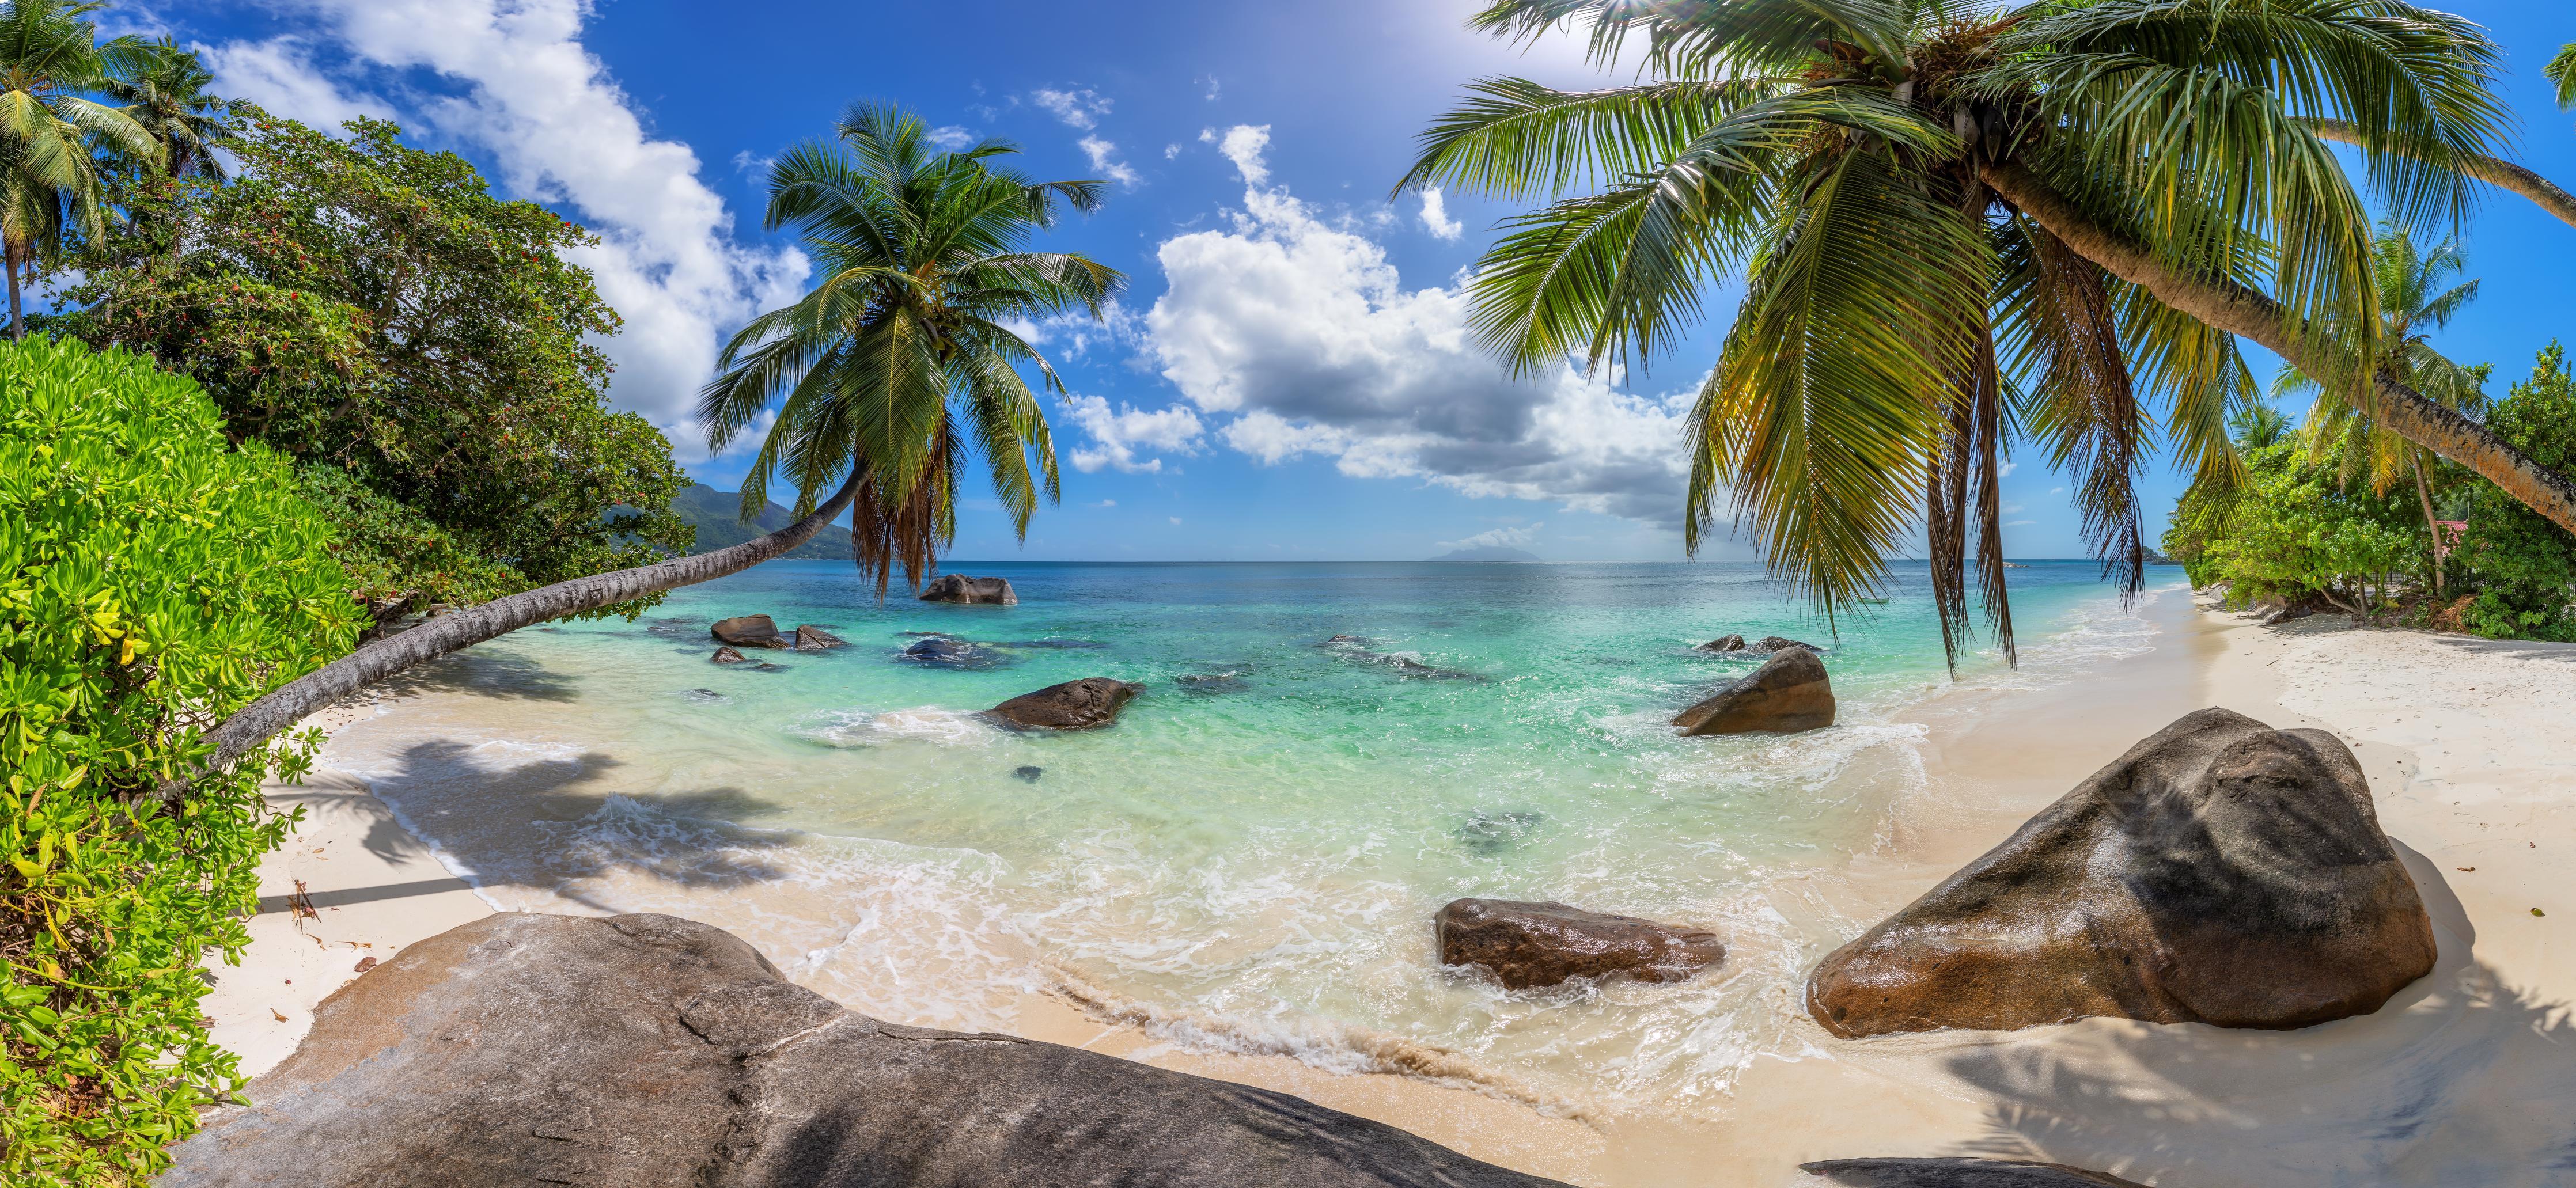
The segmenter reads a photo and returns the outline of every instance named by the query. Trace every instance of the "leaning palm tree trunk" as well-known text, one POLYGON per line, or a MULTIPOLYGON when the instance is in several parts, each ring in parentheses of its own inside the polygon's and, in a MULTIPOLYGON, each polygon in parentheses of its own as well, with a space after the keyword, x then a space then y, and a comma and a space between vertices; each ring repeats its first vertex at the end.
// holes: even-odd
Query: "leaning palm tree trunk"
MULTIPOLYGON (((214 746, 208 768, 222 770, 306 716, 365 687, 415 665, 537 623, 727 576, 784 554, 803 544, 852 502, 866 477, 859 467, 837 493, 807 516, 779 531, 714 552, 675 558, 651 565, 578 578, 507 596, 426 622, 403 633, 378 640, 273 691, 228 717, 205 736, 214 746)), ((156 794, 164 802, 183 795, 189 784, 175 780, 163 784, 156 794)))
MULTIPOLYGON (((2576 226, 2576 195, 2527 168, 2492 156, 2465 154, 2462 171, 2476 179, 2521 195, 2567 223, 2576 226)), ((2304 121, 2320 138, 2358 146, 2364 145, 2360 129, 2349 121, 2318 118, 2304 121)))
MULTIPOLYGON (((2165 304, 2210 325, 2266 347, 2309 374, 2332 374, 2331 360, 2320 357, 2316 348, 2293 337, 2280 306, 2266 295, 2238 285, 2186 276, 2158 261, 2148 249, 2096 223, 2024 167, 2009 162, 1982 166, 1979 173, 1990 187, 2083 256, 2154 295, 2165 304)), ((2576 532, 2576 483, 2534 461, 2479 424, 2384 376, 2374 377, 2376 408, 2370 411, 2382 425, 2410 441, 2467 466, 2562 528, 2576 532)))
POLYGON ((2443 570, 2446 560, 2446 551, 2441 527, 2429 497, 2429 489, 2420 460, 2410 460, 2419 496, 2419 501, 2430 536, 2433 564, 2432 573, 2434 592, 2438 597, 2443 592, 2443 570))

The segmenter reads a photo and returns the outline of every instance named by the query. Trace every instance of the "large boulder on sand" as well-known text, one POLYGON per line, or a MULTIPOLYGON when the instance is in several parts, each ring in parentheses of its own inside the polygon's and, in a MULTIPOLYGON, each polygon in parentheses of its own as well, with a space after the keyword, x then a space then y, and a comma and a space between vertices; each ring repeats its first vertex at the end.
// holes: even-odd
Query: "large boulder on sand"
POLYGON ((1478 1162, 1395 1129, 1279 1093, 1204 1079, 1049 1043, 896 1026, 854 1013, 791 983, 745 942, 709 926, 657 914, 584 918, 503 912, 414 945, 324 1000, 298 1052, 247 1090, 253 1104, 216 1111, 157 1183, 169 1188, 264 1185, 478 1188, 542 1183, 721 1188, 967 1188, 980 1185, 1227 1185, 1231 1188, 1370 1188, 1437 1184, 1471 1188, 1538 1188, 1555 1183, 1478 1162))
POLYGON ((1638 918, 1591 912, 1552 902, 1523 902, 1468 898, 1454 901, 1441 908, 1434 920, 1441 965, 1475 965, 1489 970, 1508 990, 1552 986, 1573 978, 1623 974, 1650 982, 1680 981, 1723 959, 1725 947, 1713 933, 1669 926, 1638 918))
POLYGON ((1144 691, 1144 686, 1096 676, 1063 683, 1007 700, 989 712, 994 716, 1017 727, 1059 730, 1082 730, 1106 726, 1113 723, 1125 704, 1144 691))
POLYGON ((967 604, 1014 605, 1019 601, 1009 582, 1001 577, 975 578, 954 574, 937 576, 925 586, 918 600, 967 604))
POLYGON ((2144 1188, 2131 1181, 2099 1172, 2052 1163, 1961 1158, 1870 1158, 1821 1161, 1802 1164, 1801 1169, 1843 1188, 2144 1188))
POLYGON ((1833 725, 1836 707, 1826 668, 1813 651, 1803 646, 1791 646, 1777 651, 1757 669, 1714 695, 1686 709, 1671 722, 1686 736, 1759 732, 1799 732, 1833 725))
POLYGON ((1844 1038, 1947 1027, 2009 1029, 2096 1016, 2285 1030, 2373 1011, 2435 964, 2434 933, 2415 886, 2376 819, 2363 771, 2339 739, 2314 729, 2277 731, 2241 714, 2212 708, 2190 714, 2136 746, 1917 901, 1825 958, 1808 979, 1807 1008, 1828 1029, 1844 1038))
POLYGON ((725 644, 737 647, 788 648, 793 646, 793 640, 781 636, 772 618, 764 614, 721 619, 712 624, 711 632, 714 638, 725 644))

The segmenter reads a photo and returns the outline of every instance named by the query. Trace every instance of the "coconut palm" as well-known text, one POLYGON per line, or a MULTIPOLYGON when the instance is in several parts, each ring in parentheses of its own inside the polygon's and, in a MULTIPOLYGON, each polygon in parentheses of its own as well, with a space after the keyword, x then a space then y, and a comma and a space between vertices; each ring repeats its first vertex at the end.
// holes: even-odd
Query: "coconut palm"
MULTIPOLYGON (((2466 154, 2459 161, 2466 175, 2523 196, 2570 225, 2576 225, 2576 195, 2525 167, 2494 155, 2466 154)), ((2553 85, 2557 101, 2562 108, 2576 107, 2576 42, 2563 46, 2544 68, 2544 77, 2553 85)), ((2356 145, 2363 143, 2358 127, 2345 120, 2317 119, 2310 121, 2320 136, 2356 145)))
POLYGON ((2232 439, 2241 450, 2257 450, 2270 447, 2290 438, 2296 432, 2296 426, 2290 417, 2271 404, 2258 402, 2242 406, 2230 415, 2229 428, 2232 439))
MULTIPOLYGON (((2388 225, 2374 245, 2373 276, 2379 308, 2379 331, 2373 350, 2378 373, 2474 420, 2484 417, 2486 402, 2481 375, 2444 357, 2431 346, 2430 335, 2444 327, 2479 293, 2479 280, 2454 283, 2466 264, 2455 238, 2425 248, 2406 228, 2388 225)), ((2446 550, 2424 472, 2430 451, 2376 424, 2367 394, 2333 388, 2293 366, 2284 366, 2275 378, 2274 395, 2311 395, 2315 402, 2308 417, 2313 447, 2320 452, 2340 440, 2347 481, 2352 470, 2363 470, 2374 491, 2379 493, 2411 473, 2432 544, 2434 585, 2438 593, 2446 550)))
POLYGON ((2088 540, 2131 593, 2143 579, 2134 475, 2161 443, 2213 480, 2236 472, 2225 417, 2255 393, 2235 338, 2254 340, 2319 377, 2360 379, 2379 425, 2470 466, 2562 525, 2576 526, 2576 487, 2465 418, 2374 370, 2365 328, 2377 326, 2370 216, 2311 118, 2345 119, 2367 148, 2368 178, 2394 216, 2423 225, 2457 217, 2472 200, 2465 162, 2492 154, 2510 120, 2489 87, 2496 51, 2475 24, 2393 0, 1497 0, 1473 25, 1522 40, 1580 27, 1596 66, 1632 57, 1645 82, 1577 93, 1505 77, 1473 83, 1471 99, 1430 127, 1404 187, 1435 185, 1551 204, 1513 219, 1472 280, 1475 330, 1519 369, 1652 362, 1688 334, 1708 287, 1741 275, 1748 290, 1691 419, 1686 542, 1695 551, 1728 498, 1738 524, 1764 536, 1771 566, 1802 583, 1830 615, 1884 582, 1887 559, 1918 523, 1927 525, 1939 613, 1952 648, 1969 626, 1966 563, 1973 535, 1986 616, 2010 656, 1996 482, 2006 439, 2023 432, 2073 477, 2088 540))
POLYGON ((166 38, 145 44, 152 56, 149 64, 130 77, 111 81, 107 91, 126 105, 121 110, 139 124, 162 146, 164 167, 171 178, 195 176, 221 181, 224 169, 211 148, 223 133, 229 103, 205 91, 214 79, 198 57, 166 38))
POLYGON ((2554 86, 2556 99, 2562 109, 2576 108, 2576 42, 2571 42, 2560 49, 2544 69, 2544 75, 2554 86))
POLYGON ((6 265, 11 337, 23 338, 22 285, 27 268, 54 248, 67 228, 94 236, 102 230, 104 213, 94 153, 103 150, 158 164, 162 160, 160 145, 130 115, 86 97, 108 91, 119 79, 149 66, 152 54, 144 41, 128 36, 100 43, 94 23, 85 18, 103 5, 62 0, 8 0, 0 3, 0 264, 6 265))
POLYGON ((1056 463, 1042 406, 1018 368, 1028 365, 1049 390, 1063 390, 1055 371, 1010 327, 1078 310, 1097 318, 1124 281, 1118 272, 1078 254, 1029 252, 1027 242, 1065 207, 1087 211, 1098 205, 1102 182, 1038 182, 996 164, 1017 148, 994 139, 951 153, 933 148, 925 121, 895 108, 861 104, 841 119, 836 142, 804 144, 783 155, 772 169, 766 227, 799 231, 824 280, 797 303, 757 316, 728 344, 697 411, 712 448, 723 447, 784 396, 742 487, 744 517, 764 508, 773 475, 793 481, 802 511, 846 474, 861 477, 851 522, 855 557, 882 594, 897 563, 916 586, 954 536, 955 496, 968 445, 984 456, 992 489, 1022 535, 1041 495, 1052 502, 1058 495, 1056 463))
MULTIPOLYGON (((838 143, 803 146, 782 157, 772 176, 768 226, 801 230, 823 279, 802 301, 756 318, 724 351, 721 374, 703 392, 702 415, 718 445, 740 434, 775 396, 785 396, 744 487, 746 515, 764 505, 767 485, 781 475, 798 487, 795 524, 737 546, 525 591, 440 617, 372 643, 268 694, 205 733, 202 764, 221 769, 311 713, 407 667, 536 623, 726 576, 790 552, 851 509, 854 550, 882 591, 893 564, 923 577, 952 537, 956 486, 969 444, 984 454, 995 491, 1023 531, 1039 496, 1056 497, 1056 466, 1039 400, 1015 369, 1029 366, 1049 388, 1061 388, 1046 360, 1002 323, 1079 310, 1098 318, 1124 279, 1081 255, 1028 251, 1028 241, 1066 208, 1096 208, 1103 182, 1033 182, 991 164, 1016 150, 989 140, 959 152, 932 152, 921 120, 891 108, 861 106, 840 121, 838 143)), ((165 801, 185 794, 184 776, 161 787, 165 801)))

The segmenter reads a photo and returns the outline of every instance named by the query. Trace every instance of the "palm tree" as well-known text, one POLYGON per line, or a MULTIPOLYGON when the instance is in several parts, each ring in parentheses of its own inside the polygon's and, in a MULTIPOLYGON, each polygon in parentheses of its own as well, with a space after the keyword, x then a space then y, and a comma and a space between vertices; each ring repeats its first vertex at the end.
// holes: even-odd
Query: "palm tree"
MULTIPOLYGON (((2481 376, 2435 351, 2428 340, 2478 295, 2479 280, 2452 284, 2466 264, 2455 238, 2424 248, 2405 227, 2384 226, 2374 245, 2373 274, 2381 323, 2373 351, 2380 374, 2472 419, 2483 419, 2486 403, 2481 376)), ((2378 425, 2370 415, 2367 395, 2334 389, 2294 367, 2285 365, 2274 380, 2274 395, 2309 394, 2316 399, 2308 418, 2314 447, 2320 451, 2338 440, 2344 442, 2343 463, 2347 471, 2363 467, 2375 492, 2382 493, 2400 477, 2411 472, 2432 544, 2434 589, 2439 593, 2446 550, 2424 472, 2429 451, 2378 425)))
MULTIPOLYGON (((1056 472, 1042 409, 1014 368, 1026 364, 1055 386, 1050 365, 999 320, 1081 309, 1097 318, 1124 278, 1080 255, 1028 252, 1028 239, 1055 219, 1058 204, 1092 210, 1103 188, 1098 181, 1035 183, 987 164, 1015 150, 998 140, 933 155, 921 120, 891 109, 860 106, 840 122, 840 145, 808 145, 783 157, 772 178, 769 225, 802 229, 824 279, 803 301, 757 318, 726 349, 722 374, 704 392, 704 419, 721 442, 738 434, 776 392, 786 397, 745 485, 747 511, 763 505, 766 484, 780 471, 799 488, 797 523, 741 545, 526 591, 443 616, 370 644, 262 697, 204 733, 201 765, 220 770, 311 713, 415 664, 548 620, 726 576, 790 552, 849 508, 860 565, 883 585, 894 562, 924 576, 952 535, 955 483, 967 440, 983 452, 996 490, 1023 529, 1040 492, 1056 497, 1056 472)), ((162 801, 183 796, 191 782, 184 775, 161 786, 162 801)))
POLYGON ((2240 450, 2249 451, 2267 448, 2290 438, 2297 430, 2290 417, 2269 403, 2256 402, 2243 406, 2229 416, 2229 428, 2232 439, 2240 450))
MULTIPOLYGON (((2567 223, 2576 226, 2576 195, 2525 167, 2496 156, 2469 153, 2460 159, 2466 175, 2521 195, 2567 223)), ((2562 109, 2576 107, 2576 42, 2563 46, 2544 68, 2544 77, 2553 84, 2557 100, 2562 109)), ((2365 144, 2356 125, 2341 120, 2317 119, 2310 121, 2320 136, 2350 144, 2365 144)))
POLYGON ((796 229, 825 279, 799 302, 755 317, 728 345, 698 407, 711 447, 722 448, 783 394, 774 422, 741 488, 746 520, 766 505, 768 484, 781 470, 796 485, 800 511, 845 473, 865 476, 854 503, 852 540, 861 571, 875 579, 881 598, 896 563, 916 586, 953 538, 956 488, 969 443, 984 456, 993 489, 1022 535, 1041 495, 1057 498, 1057 469, 1041 404, 1018 370, 1032 366, 1050 390, 1063 390, 1051 366, 1005 324, 1037 321, 1079 308, 1097 318, 1124 281, 1119 273, 1078 254, 1029 252, 1032 233, 1053 224, 1059 204, 1086 211, 1098 205, 1102 182, 1036 182, 994 164, 1017 148, 994 139, 952 153, 933 150, 924 121, 892 107, 860 104, 843 116, 836 143, 803 144, 782 156, 771 171, 767 229, 796 229))
POLYGON ((2562 109, 2576 108, 2576 42, 2571 42, 2560 49, 2544 69, 2544 75, 2554 86, 2557 101, 2562 109))
POLYGON ((103 209, 94 153, 100 149, 157 164, 162 160, 160 144, 128 114, 85 97, 107 91, 120 79, 149 65, 151 54, 145 43, 130 36, 99 42, 94 23, 85 18, 103 5, 52 0, 6 0, 0 3, 0 265, 6 265, 11 337, 23 338, 22 289, 24 271, 55 245, 67 228, 94 235, 102 230, 103 209))
POLYGON ((139 124, 163 147, 163 163, 170 178, 197 176, 220 182, 224 171, 211 146, 222 136, 230 103, 205 91, 214 79, 198 57, 166 38, 145 45, 151 52, 151 64, 129 78, 112 80, 107 92, 126 103, 121 110, 139 124))
POLYGON ((1522 40, 1581 26, 1598 67, 1639 46, 1644 83, 1575 93, 1507 77, 1473 83, 1471 99, 1430 127, 1402 188, 1436 185, 1552 204, 1514 218, 1471 282, 1476 330, 1518 368, 1652 362, 1687 333, 1706 288, 1741 271, 1748 290, 1690 423, 1691 478, 1684 537, 1695 550, 1728 491, 1738 520, 1766 538, 1771 566, 1803 583, 1829 615, 1885 581, 1885 559, 1918 521, 1926 525, 1945 642, 1969 628, 1966 567, 1972 523, 1986 615, 2009 657, 2012 635, 2000 564, 1998 457, 2010 431, 2028 433, 2074 478, 2088 539, 2131 594, 2143 580, 2134 476, 2161 436, 2213 482, 2240 467, 2224 431, 2228 412, 2255 392, 2234 338, 2256 341, 2316 376, 2359 380, 2379 425, 2475 469, 2561 525, 2576 526, 2576 487, 2466 418, 2375 370, 2363 328, 2378 325, 2370 216, 2310 117, 2351 121, 2368 151, 2369 178, 2394 217, 2422 224, 2457 217, 2471 202, 2464 164, 2501 140, 2510 118, 2488 89, 2496 51, 2475 24, 2393 0, 2032 0, 1496 0, 1472 24, 1522 40))

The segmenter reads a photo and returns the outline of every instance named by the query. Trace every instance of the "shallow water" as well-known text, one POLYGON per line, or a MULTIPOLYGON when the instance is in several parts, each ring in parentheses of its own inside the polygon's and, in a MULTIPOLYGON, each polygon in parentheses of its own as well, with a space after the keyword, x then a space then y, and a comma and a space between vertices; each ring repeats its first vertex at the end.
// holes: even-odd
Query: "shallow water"
MULTIPOLYGON (((1874 845, 1887 807, 1921 778, 1901 711, 1947 685, 1927 590, 1915 570, 1873 614, 1831 632, 1750 565, 970 565, 1018 587, 1015 608, 874 602, 843 564, 783 561, 675 595, 640 621, 567 624, 522 632, 427 669, 412 684, 424 697, 336 736, 329 761, 358 772, 486 898, 507 909, 673 911, 734 929, 802 982, 870 1013, 921 1025, 1009 1030, 1023 993, 1054 988, 1158 1023, 1159 1035, 1203 1046, 1287 1053, 1329 1068, 1439 1072, 1548 1102, 1671 1108, 1709 1099, 1757 1052, 1793 1050, 1796 979, 1829 939, 1800 885, 1874 845), (1464 895, 1541 899, 1713 928, 1732 948, 1722 967, 1678 986, 1616 983, 1513 995, 1434 962, 1428 919, 1441 902, 1464 895), (1679 708, 1759 663, 1690 646, 1726 632, 1819 643, 1841 698, 1841 725, 1794 738, 1677 739, 1663 723, 1679 708), (1113 729, 1061 736, 1005 734, 972 715, 1012 695, 1081 676, 1112 676, 1148 686, 1113 729), (824 627, 850 642, 832 653, 754 653, 768 668, 711 666, 708 621, 751 612, 824 627), (927 632, 974 643, 974 664, 926 665, 902 657, 927 632)), ((1969 685, 2041 685, 2098 658, 2143 651, 2150 629, 2111 598, 2091 563, 2039 563, 2011 574, 2025 662, 2015 671, 1980 656, 1964 668, 1969 685)))

